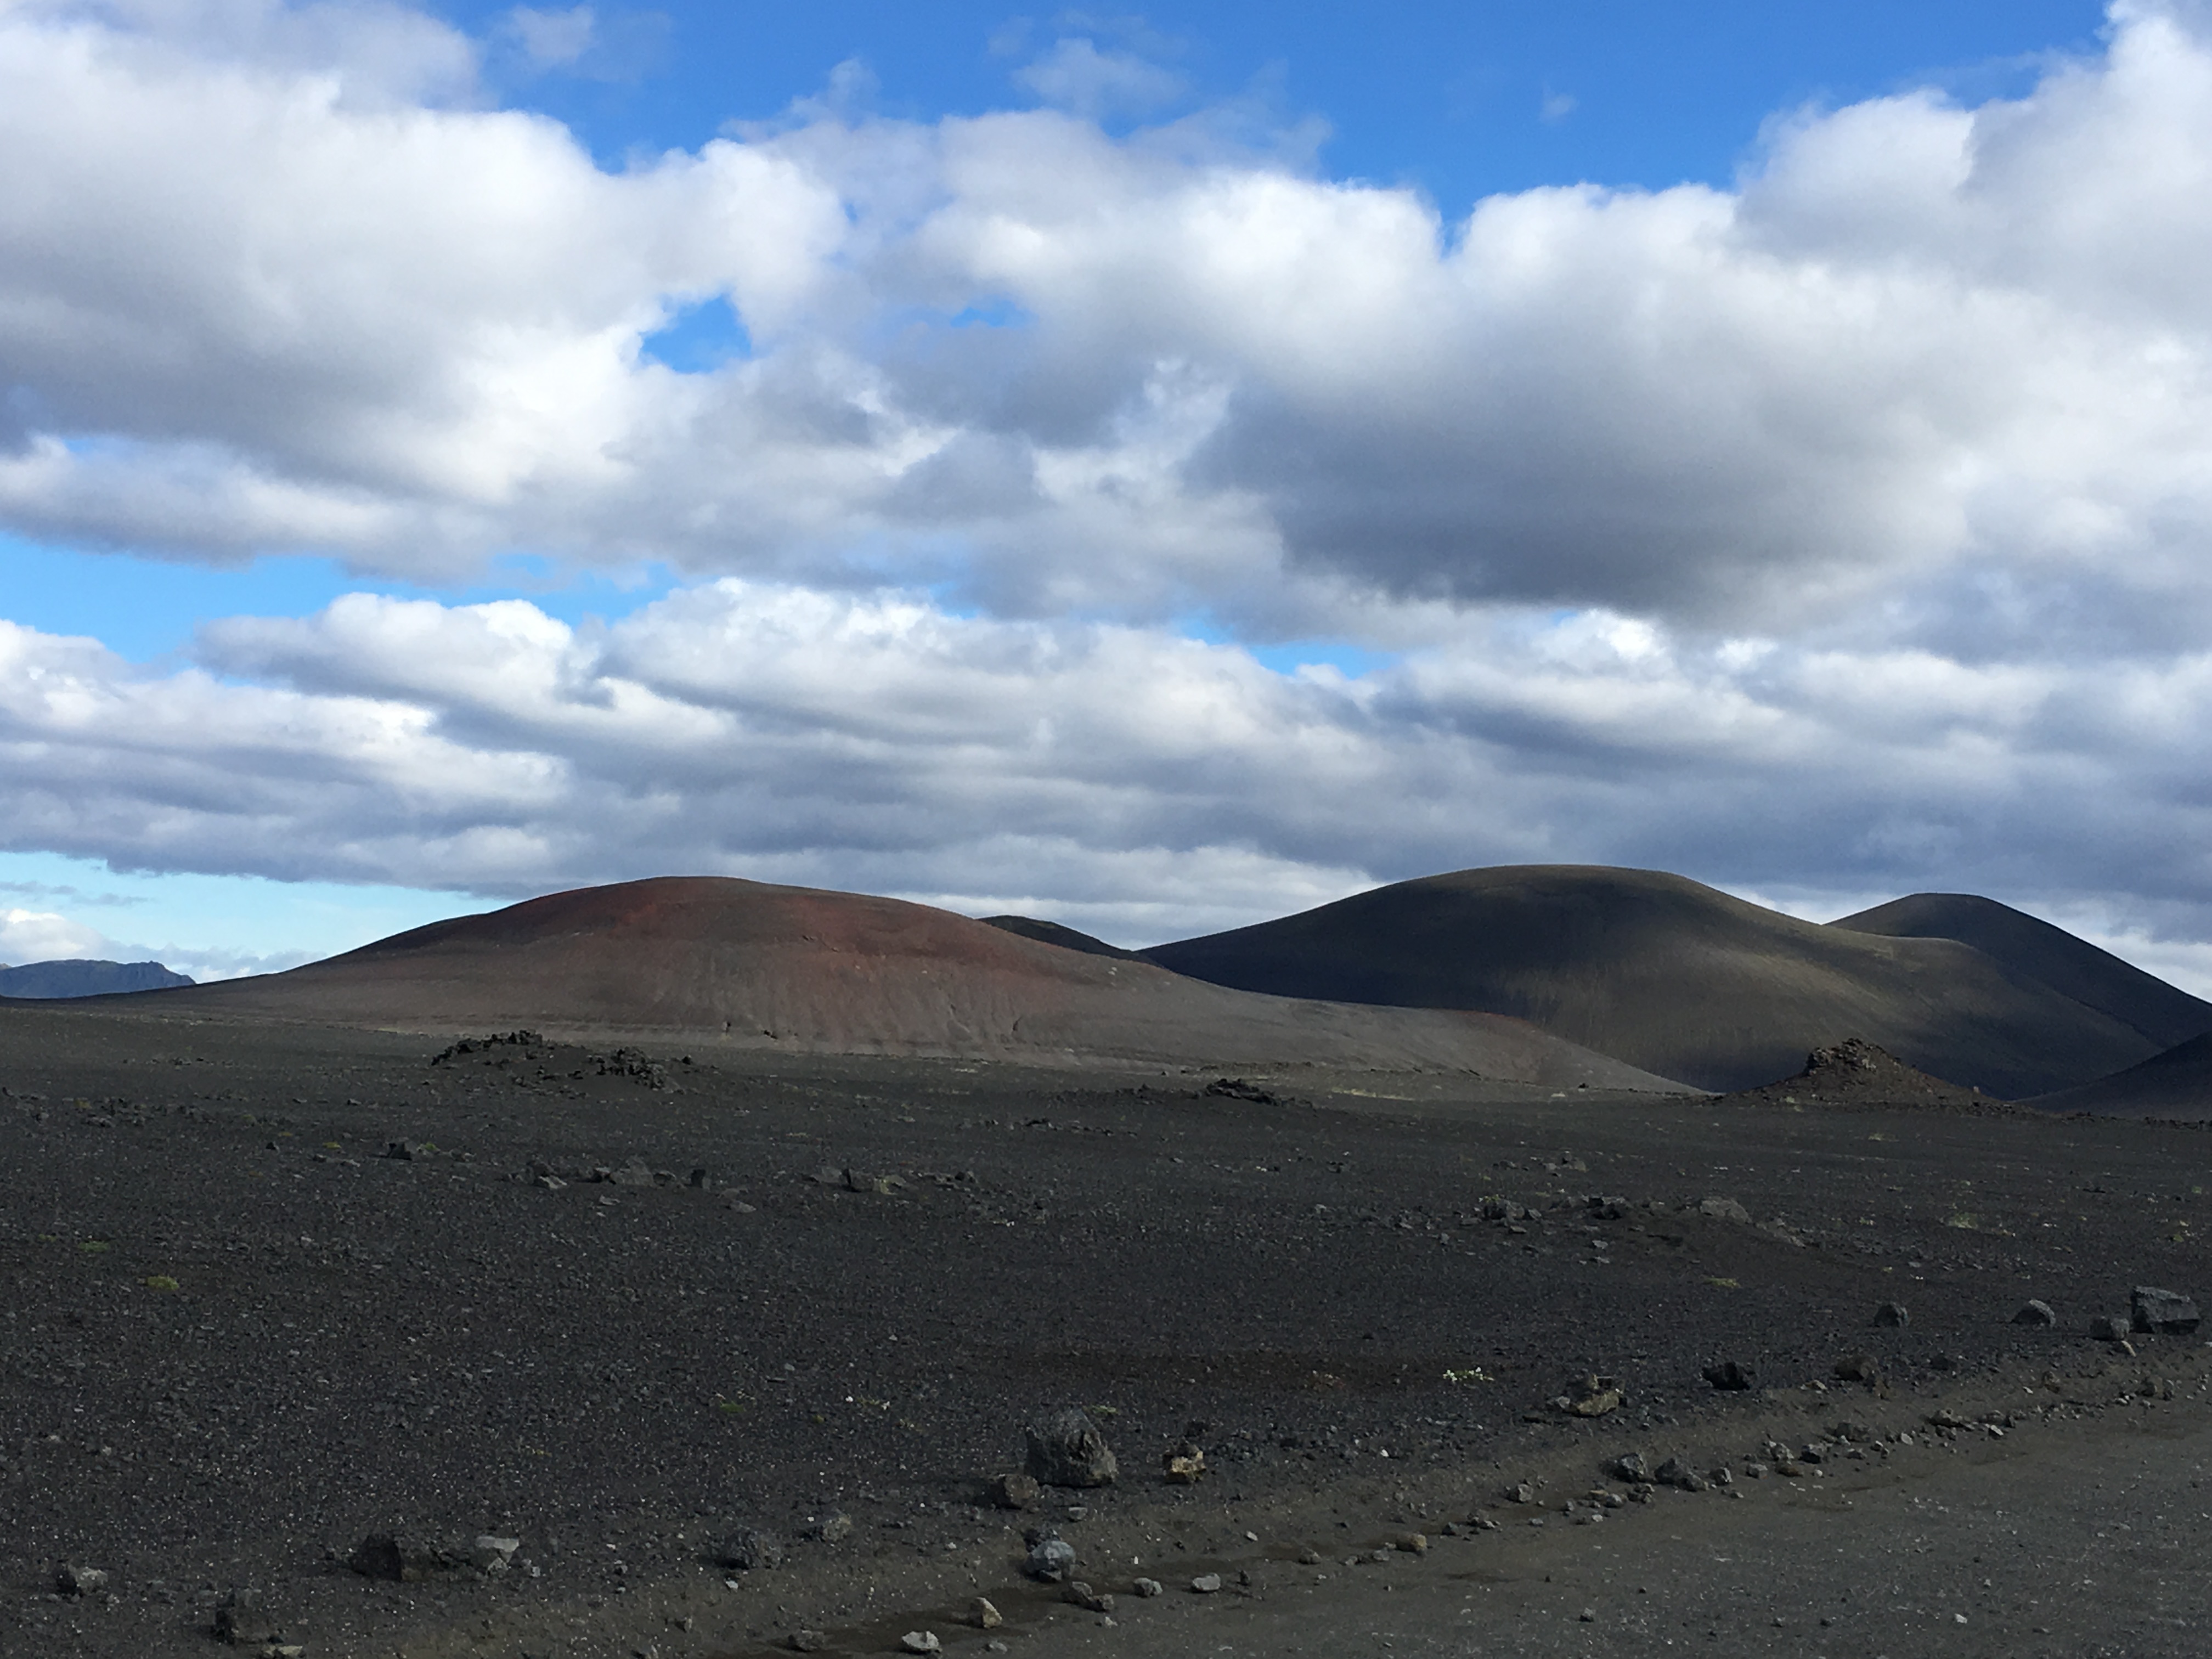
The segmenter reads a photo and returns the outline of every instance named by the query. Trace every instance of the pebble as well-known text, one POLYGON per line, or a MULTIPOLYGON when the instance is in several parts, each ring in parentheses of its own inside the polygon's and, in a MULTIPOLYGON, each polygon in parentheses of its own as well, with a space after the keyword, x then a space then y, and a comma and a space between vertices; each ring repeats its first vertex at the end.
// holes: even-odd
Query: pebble
POLYGON ((56 1572, 55 1583, 59 1593, 67 1596, 82 1596, 97 1595, 107 1589, 110 1575, 104 1570, 64 1565, 56 1572))
POLYGON ((2031 1299, 2021 1306, 2014 1315, 2012 1322, 2016 1324, 2045 1327, 2055 1326, 2057 1322, 2057 1315, 2049 1304, 2040 1299, 2031 1299))
POLYGON ((1134 1594, 1142 1598, 1149 1599, 1162 1595, 1164 1592, 1164 1586, 1160 1581, 1149 1577, 1139 1577, 1135 1580, 1133 1587, 1134 1594))
POLYGON ((911 1631, 903 1634, 900 1639, 901 1646, 905 1652, 919 1655, 936 1654, 941 1650, 941 1643, 934 1632, 924 1631, 911 1631))
POLYGON ((1206 1595, 1217 1593, 1224 1587, 1221 1576, 1217 1573, 1207 1573, 1194 1577, 1190 1583, 1190 1589, 1194 1594, 1206 1595))
POLYGON ((823 1651, 829 1646, 829 1639, 825 1632, 811 1629, 802 1629, 793 1632, 788 1639, 788 1644, 793 1650, 803 1653, 815 1653, 823 1651))
POLYGON ((1031 1425, 1026 1431, 1028 1473, 1041 1484, 1061 1487, 1088 1488, 1113 1485, 1118 1474, 1117 1461, 1097 1428, 1083 1411, 1069 1407, 1031 1425))
POLYGON ((975 1628, 988 1630, 1000 1627, 1004 1621, 1002 1613, 988 1598, 978 1596, 969 1603, 965 1622, 975 1628))
POLYGON ((1906 1328, 1910 1322, 1909 1312, 1904 1304, 1894 1302, 1885 1302, 1878 1305, 1872 1321, 1876 1327, 1890 1328, 1906 1328))

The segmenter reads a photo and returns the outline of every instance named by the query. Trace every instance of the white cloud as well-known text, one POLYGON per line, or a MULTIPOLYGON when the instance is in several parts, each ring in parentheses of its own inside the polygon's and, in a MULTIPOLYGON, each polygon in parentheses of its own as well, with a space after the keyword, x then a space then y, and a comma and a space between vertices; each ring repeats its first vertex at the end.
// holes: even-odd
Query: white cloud
POLYGON ((0 963, 14 965, 56 959, 96 958, 103 935, 59 914, 0 907, 0 963))
MULTIPOLYGON (((2204 816, 2212 541, 2212 43, 2185 12, 2123 7, 2103 57, 2055 65, 2026 96, 1968 107, 1919 92, 1780 118, 1738 188, 1538 190, 1492 198, 1450 225, 1412 192, 1324 180, 1201 116, 1115 137, 1091 117, 1171 91, 1142 60, 1065 40, 1028 72, 1054 108, 914 124, 868 115, 855 72, 781 120, 607 172, 553 121, 486 105, 466 39, 397 8, 40 2, 0 12, 0 526, 217 562, 305 550, 436 584, 517 548, 586 567, 665 561, 688 585, 611 626, 573 629, 522 603, 465 607, 353 597, 309 619, 233 618, 205 630, 194 667, 151 675, 87 642, 0 626, 0 842, 146 866, 509 891, 673 868, 722 870, 1054 912, 1126 939, 1252 918, 1378 879, 1464 864, 1558 857, 1657 864, 1764 890, 1966 888, 2089 915, 2148 950, 2212 937, 2204 816), (1238 648, 1176 637, 1190 617, 1243 639, 1347 637, 1397 656, 1374 675, 1271 674, 1238 648), (684 307, 726 296, 748 345, 710 374, 676 374, 640 344, 684 307)), ((542 65, 592 51, 589 10, 519 9, 509 20, 542 65)))

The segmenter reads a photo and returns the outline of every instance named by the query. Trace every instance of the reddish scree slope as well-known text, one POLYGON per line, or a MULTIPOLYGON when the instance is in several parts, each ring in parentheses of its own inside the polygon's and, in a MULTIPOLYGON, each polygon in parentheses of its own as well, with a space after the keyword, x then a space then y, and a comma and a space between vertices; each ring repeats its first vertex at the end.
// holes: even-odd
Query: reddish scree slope
POLYGON ((1203 984, 1147 963, 1100 957, 1031 940, 950 913, 891 899, 712 878, 664 878, 552 895, 490 914, 434 924, 289 973, 161 994, 161 1008, 441 1031, 477 1031, 520 1025, 574 1031, 673 1032, 797 1051, 1042 1058, 1070 1055, 1173 1061, 1463 1069, 1510 1081, 1672 1091, 1680 1086, 1498 1015, 1369 1007, 1265 996, 1203 984))

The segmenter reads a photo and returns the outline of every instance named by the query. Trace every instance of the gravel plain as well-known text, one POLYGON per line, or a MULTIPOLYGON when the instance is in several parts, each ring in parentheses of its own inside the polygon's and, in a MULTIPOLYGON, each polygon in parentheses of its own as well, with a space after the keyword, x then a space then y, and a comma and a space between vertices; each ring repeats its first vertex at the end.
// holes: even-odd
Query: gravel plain
POLYGON ((1444 1074, 1214 1073, 766 1055, 654 1042, 493 1043, 441 1059, 446 1038, 147 1015, 85 1003, 0 1009, 0 1652, 210 1655, 218 1601, 252 1588, 284 1640, 314 1656, 750 1655, 818 1631, 832 1653, 895 1652, 908 1630, 974 1652, 1417 1651, 2192 1654, 2207 1645, 2203 1335, 2090 1336, 2139 1284, 2205 1295, 2206 1132, 2136 1121, 1551 1091, 1444 1074), (1068 1405, 1086 1408, 1120 1456, 1118 1484, 1001 1510, 987 1483, 1021 1463, 1024 1425, 1068 1405), (459 1547, 481 1534, 520 1540, 508 1570, 391 1583, 344 1564, 374 1534, 459 1547), (1114 1611, 1086 1613, 1020 1575, 1024 1530, 1056 1527, 1114 1611), (1732 1479, 1705 1491, 1636 1491, 1609 1468, 1627 1451, 1732 1479), (781 1565, 733 1569, 731 1541, 750 1529, 781 1541, 781 1565), (1160 1459, 1188 1438, 1209 1464, 1196 1485, 1166 1485, 1160 1459), (1612 1378, 1623 1403, 1588 1419, 1559 1409, 1612 1378), (58 1594, 62 1566, 106 1572, 103 1589, 58 1594), (1006 1615, 990 1633, 959 1622, 977 1594, 1006 1615), (2057 1322, 2014 1322, 2033 1297, 2057 1322), (1727 1361, 1750 1387, 1707 1381, 1727 1361))

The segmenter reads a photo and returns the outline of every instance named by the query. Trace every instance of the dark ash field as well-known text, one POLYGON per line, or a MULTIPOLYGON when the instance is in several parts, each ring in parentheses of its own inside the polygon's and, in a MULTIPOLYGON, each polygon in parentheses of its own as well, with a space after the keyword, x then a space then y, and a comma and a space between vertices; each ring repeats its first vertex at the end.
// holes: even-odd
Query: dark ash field
POLYGON ((492 1045, 434 1063, 448 1039, 79 1006, 0 1008, 0 1652, 134 1656, 210 1653, 219 1598, 252 1587, 284 1640, 323 1655, 749 1655, 818 1630, 833 1652, 894 1652, 908 1630, 974 1652, 1346 1650, 1577 1652, 2202 1652, 2208 1591, 2197 1476, 2209 1439, 2200 1336, 2137 1335, 2132 1353, 2087 1334, 2138 1285, 2203 1287, 2209 1140, 2203 1128, 2033 1114, 1607 1094, 1427 1074, 1281 1071, 1224 1094, 1212 1071, 770 1055, 660 1040, 492 1045), (1000 1510, 986 1482, 1019 1466, 1025 1424, 1069 1404, 1089 1409, 1121 1459, 1116 1486, 1000 1510), (522 1540, 505 1574, 384 1583, 343 1564, 369 1534, 522 1540), (1111 1626, 1021 1576, 1022 1530, 1056 1525, 1115 1606, 1111 1626), (1609 1461, 1629 1450, 1735 1474, 1726 1487, 1603 1508, 1609 1461), (1591 1373, 1620 1379, 1626 1403, 1586 1420, 1549 1404, 1591 1373), (1877 1516, 1885 1502, 1955 1505, 1923 1548, 1877 1516), (1195 1486, 1164 1485, 1159 1459, 1191 1431, 1211 1468, 1195 1486), (782 1565, 732 1570, 730 1543, 749 1528, 784 1541, 782 1565), (1824 1462, 1753 1480, 1771 1442, 1824 1462), (106 1572, 104 1591, 58 1595, 63 1565, 106 1572), (959 1622, 977 1594, 1006 1614, 989 1634, 959 1622), (1344 1565, 1418 1529, 1431 1548, 1344 1565), (1705 1380, 1725 1360, 1752 1374, 1741 1391, 1705 1380), (2130 1468, 2162 1495, 2121 1500, 2130 1468), (2034 1297, 2057 1322, 2013 1322, 2034 1297), (842 1513, 849 1539, 807 1539, 842 1513))

